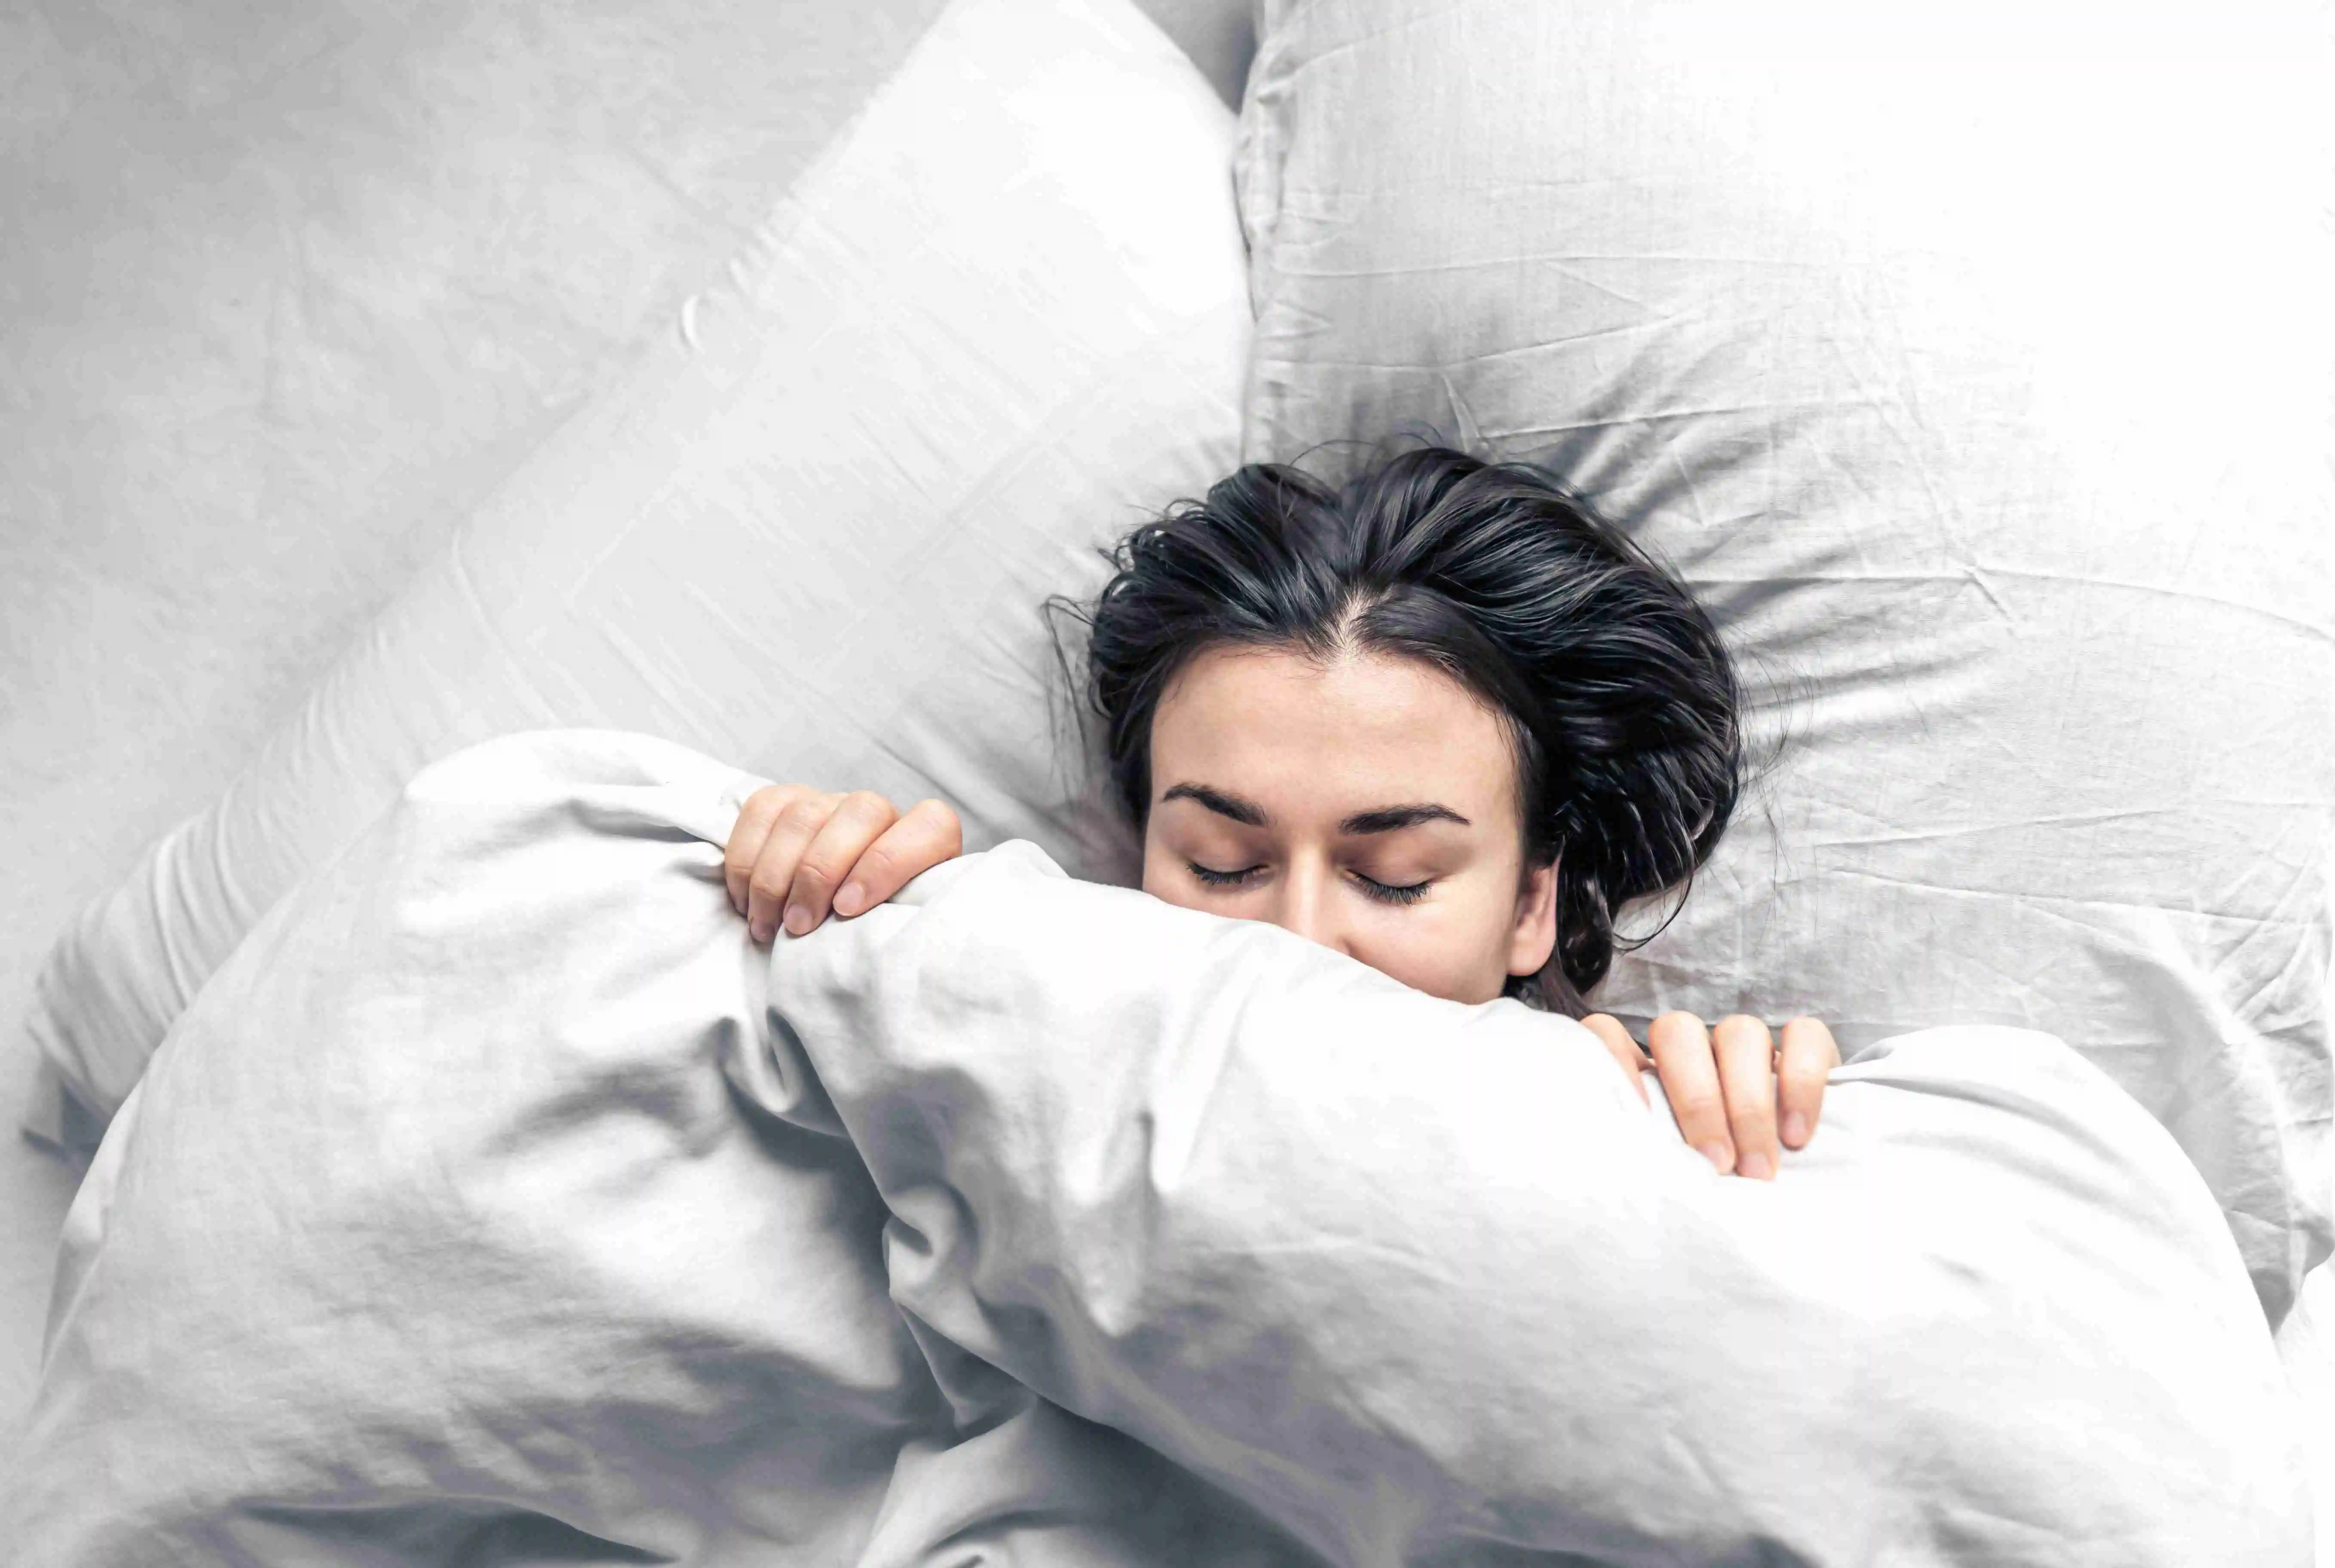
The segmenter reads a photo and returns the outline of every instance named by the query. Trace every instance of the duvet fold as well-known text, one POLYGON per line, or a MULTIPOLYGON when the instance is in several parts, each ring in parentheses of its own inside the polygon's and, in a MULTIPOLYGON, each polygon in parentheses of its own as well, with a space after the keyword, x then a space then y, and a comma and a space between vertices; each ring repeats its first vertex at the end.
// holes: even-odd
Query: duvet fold
POLYGON ((38 1398, 0 1532, 42 1564, 464 1562, 803 1563, 2307 1563, 2311 1526, 2286 1387, 2228 1231, 2199 1178, 2156 1122, 2059 1040, 2014 1030, 1941 1028, 1874 1045, 1834 1074, 1818 1137, 1769 1185, 1715 1176, 1578 1025, 1516 1005, 1444 1003, 1290 934, 1073 880, 1021 842, 934 868, 885 907, 761 949, 726 904, 718 850, 752 777, 645 736, 564 731, 502 739, 427 769, 384 818, 276 908, 204 989, 113 1125, 69 1218, 38 1398))
POLYGON ((2234 1246, 2203 1182, 2160 1125, 2060 1040, 2020 1029, 1943 1027, 1874 1044, 1832 1075, 1820 1134, 1768 1184, 1722 1177, 1635 1099, 1586 1029, 1506 1001, 1472 1008, 1437 1000, 1279 929, 1173 908, 1136 892, 1071 882, 1031 846, 1012 844, 929 871, 891 908, 780 950, 770 967, 774 1048, 815 1071, 886 1198, 888 1291, 913 1323, 1080 1416, 1127 1433, 1277 1520, 1330 1562, 1376 1563, 2308 1563, 2311 1535, 2287 1398, 2234 1246))

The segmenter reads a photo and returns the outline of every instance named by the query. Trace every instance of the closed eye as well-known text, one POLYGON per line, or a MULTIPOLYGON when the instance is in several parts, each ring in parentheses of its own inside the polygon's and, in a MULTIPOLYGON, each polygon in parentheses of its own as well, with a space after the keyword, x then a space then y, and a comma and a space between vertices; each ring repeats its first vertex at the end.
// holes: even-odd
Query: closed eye
MULTIPOLYGON (((1410 905, 1424 898, 1433 885, 1432 878, 1410 885, 1386 885, 1358 872, 1352 874, 1366 895, 1375 901, 1395 905, 1410 905)), ((1220 887, 1232 887, 1246 885, 1264 866, 1255 866, 1233 871, 1221 871, 1187 861, 1187 868, 1205 885, 1220 887)))
POLYGON ((1366 895, 1382 903, 1401 905, 1412 905, 1425 897, 1432 884, 1431 879, 1410 885, 1386 885, 1356 872, 1356 879, 1362 886, 1366 895))

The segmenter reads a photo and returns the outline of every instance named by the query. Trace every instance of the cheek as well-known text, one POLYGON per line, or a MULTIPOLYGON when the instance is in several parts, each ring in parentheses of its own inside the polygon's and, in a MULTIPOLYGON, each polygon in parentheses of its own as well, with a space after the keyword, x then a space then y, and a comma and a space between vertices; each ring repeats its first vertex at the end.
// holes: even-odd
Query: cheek
POLYGON ((1369 908, 1356 918, 1352 952, 1356 958, 1419 991, 1448 1000, 1472 1003, 1497 998, 1506 985, 1513 898, 1497 898, 1481 886, 1463 889, 1446 885, 1438 899, 1413 908, 1369 908))
POLYGON ((1177 876, 1171 874, 1181 870, 1181 861, 1160 849, 1147 837, 1144 850, 1141 886, 1143 891, 1169 904, 1186 907, 1198 907, 1197 901, 1192 896, 1193 884, 1188 875, 1177 876))
POLYGON ((1210 905, 1205 905, 1197 897, 1192 895, 1193 889, 1161 879, 1157 880, 1147 873, 1143 885, 1143 890, 1164 902, 1182 907, 1203 909, 1211 909, 1210 905))
MULTIPOLYGON (((1206 913, 1240 917, 1241 911, 1229 905, 1225 893, 1203 885, 1190 874, 1186 855, 1181 850, 1156 846, 1147 839, 1140 883, 1141 890, 1166 903, 1206 913)), ((1221 857, 1226 861, 1239 859, 1237 854, 1221 857)))

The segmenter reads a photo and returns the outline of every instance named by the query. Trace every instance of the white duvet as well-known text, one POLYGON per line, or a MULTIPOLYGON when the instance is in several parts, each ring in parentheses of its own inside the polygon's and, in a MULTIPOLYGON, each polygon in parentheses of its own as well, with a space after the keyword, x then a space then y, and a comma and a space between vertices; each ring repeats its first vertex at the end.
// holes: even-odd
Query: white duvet
POLYGON ((761 951, 726 904, 718 852, 750 776, 642 736, 568 731, 494 741, 423 772, 389 815, 275 909, 195 1001, 114 1124, 70 1217, 38 1405, 0 1528, 27 1563, 2306 1563, 2311 1524, 2286 1386, 2233 1239, 2204 1185, 2159 1124, 2059 1040, 2009 1028, 1937 1029, 1871 1045, 1834 1074, 1818 1137, 1769 1185, 1715 1176, 1576 1024, 1516 1005, 1444 1003, 1290 934, 1073 880, 1018 842, 929 871, 892 905, 761 951))

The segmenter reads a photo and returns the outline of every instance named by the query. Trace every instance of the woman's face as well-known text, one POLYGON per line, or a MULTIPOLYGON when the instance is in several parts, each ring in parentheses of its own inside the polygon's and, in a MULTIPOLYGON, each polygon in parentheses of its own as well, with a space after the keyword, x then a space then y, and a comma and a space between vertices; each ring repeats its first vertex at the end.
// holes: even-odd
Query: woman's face
POLYGON ((1155 712, 1151 734, 1152 795, 1145 838, 1143 889, 1172 904, 1238 918, 1264 920, 1350 955, 1429 994, 1471 1003, 1499 997, 1508 975, 1538 972, 1555 946, 1554 867, 1526 871, 1514 751, 1497 715, 1452 678, 1422 663, 1368 653, 1324 665, 1289 651, 1217 647, 1197 656, 1180 672, 1155 712))

